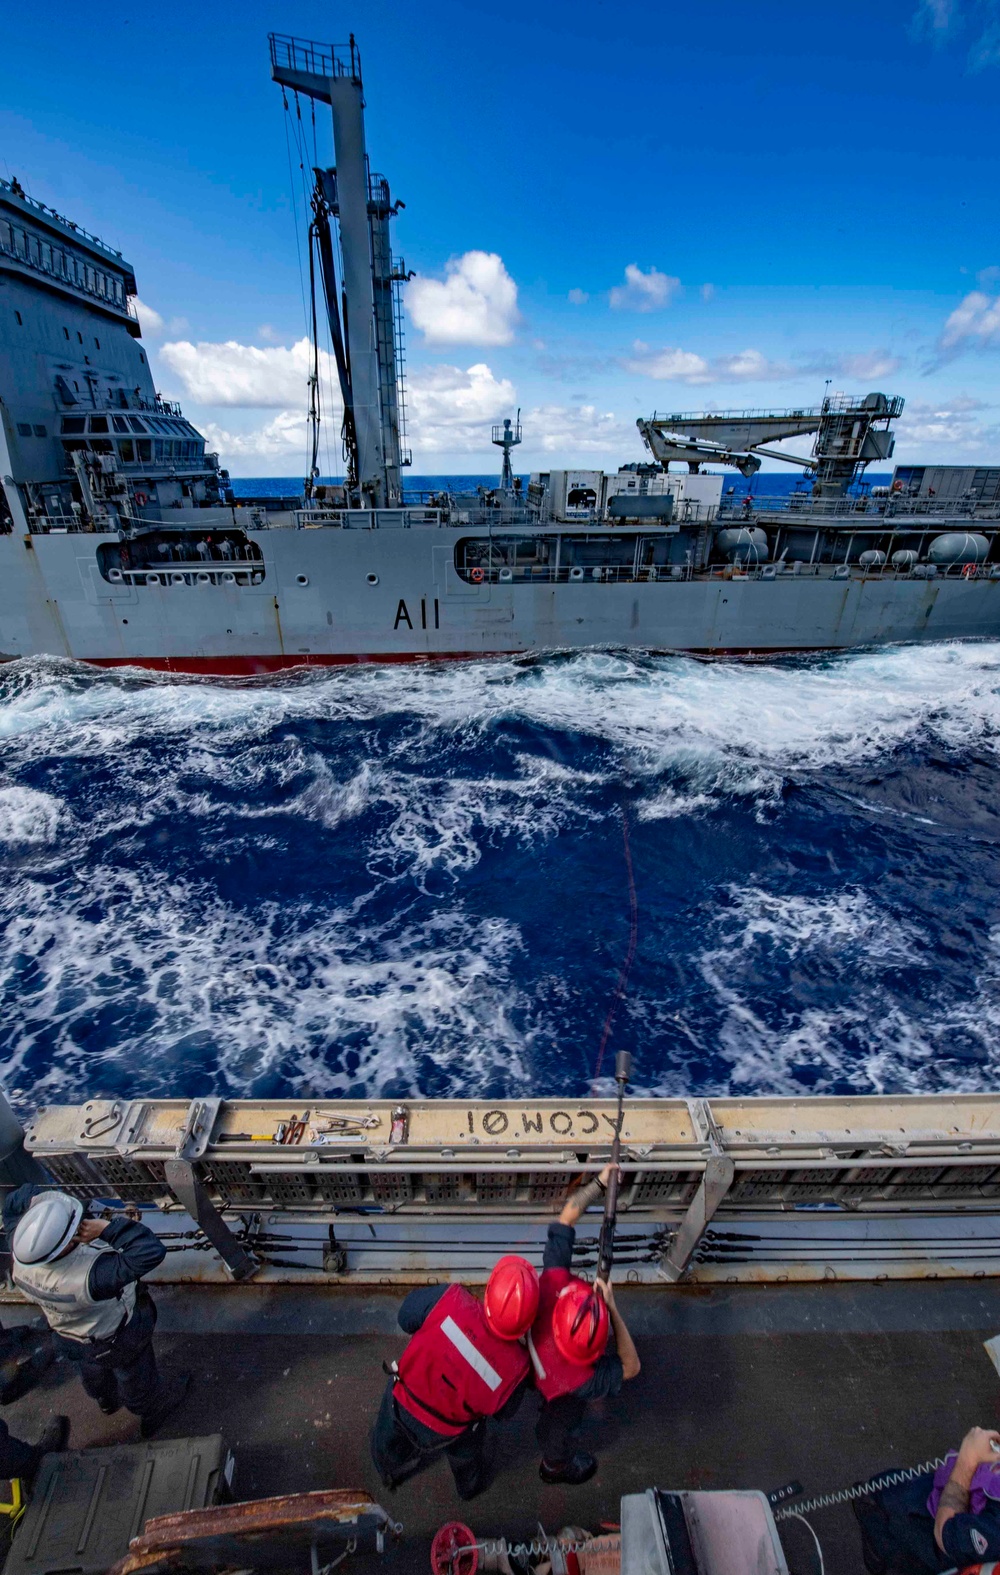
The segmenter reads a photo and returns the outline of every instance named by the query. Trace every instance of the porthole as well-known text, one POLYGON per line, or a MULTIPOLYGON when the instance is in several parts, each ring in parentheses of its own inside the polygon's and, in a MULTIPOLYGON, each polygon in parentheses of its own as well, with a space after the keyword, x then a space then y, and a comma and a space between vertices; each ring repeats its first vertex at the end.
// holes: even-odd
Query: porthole
POLYGON ((175 573, 171 575, 171 583, 175 585, 185 585, 185 576, 181 573, 175 573))
POLYGON ((108 577, 111 582, 121 582, 123 578, 121 570, 113 568, 108 571, 108 577))
POLYGON ((234 573, 228 572, 223 574, 222 579, 222 583, 226 585, 234 585, 236 582, 234 573))
POLYGON ((570 569, 569 578, 572 581, 581 581, 584 577, 584 569, 579 566, 575 566, 570 569))
POLYGON ((369 573, 366 577, 368 585, 376 586, 379 582, 379 578, 377 574, 373 573, 369 573))
POLYGON ((207 585, 211 584, 210 577, 207 573, 199 573, 196 578, 196 583, 199 585, 207 585))
POLYGON ((307 586, 309 582, 307 575, 301 573, 296 576, 296 583, 300 586, 307 586))
POLYGON ((146 576, 146 585, 160 585, 161 581, 160 575, 156 573, 151 573, 146 576))
POLYGON ((510 583, 513 577, 512 570, 508 567, 504 567, 499 570, 498 579, 500 583, 510 583))

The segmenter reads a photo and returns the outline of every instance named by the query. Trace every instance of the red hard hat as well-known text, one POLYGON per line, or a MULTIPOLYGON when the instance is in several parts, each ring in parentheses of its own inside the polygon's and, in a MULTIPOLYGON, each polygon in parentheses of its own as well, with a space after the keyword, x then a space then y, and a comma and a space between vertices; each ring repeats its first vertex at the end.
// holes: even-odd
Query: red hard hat
POLYGON ((503 1339, 515 1340, 525 1334, 535 1319, 539 1303, 539 1282, 537 1272, 526 1259, 515 1255, 509 1255, 500 1259, 494 1267, 487 1283, 484 1300, 484 1310, 487 1322, 493 1333, 503 1339))
POLYGON ((590 1365, 603 1354, 608 1340, 609 1314, 603 1298, 597 1291, 580 1279, 572 1279, 557 1296, 552 1318, 552 1334, 558 1350, 567 1361, 581 1365, 590 1365))

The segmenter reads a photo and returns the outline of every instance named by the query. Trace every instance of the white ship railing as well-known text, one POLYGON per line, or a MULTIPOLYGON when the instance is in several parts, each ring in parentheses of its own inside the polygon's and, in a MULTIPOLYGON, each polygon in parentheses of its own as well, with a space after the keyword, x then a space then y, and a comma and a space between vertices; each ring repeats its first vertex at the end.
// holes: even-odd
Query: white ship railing
MULTIPOLYGON (((617 1112, 613 1100, 571 1097, 535 1100, 285 1101, 95 1099, 82 1106, 46 1106, 36 1112, 27 1129, 26 1145, 57 1186, 99 1207, 140 1206, 171 1254, 155 1278, 218 1283, 227 1277, 217 1253, 253 1253, 236 1277, 364 1284, 485 1278, 499 1254, 517 1250, 539 1262, 547 1228, 574 1185, 608 1161, 617 1112)), ((626 1100, 615 1275, 647 1285, 679 1280, 772 1282, 1000 1275, 1000 1097, 981 1095, 626 1100)), ((581 1220, 574 1256, 579 1273, 594 1272, 598 1213, 581 1220)))
POLYGON ((917 498, 899 494, 888 497, 863 497, 823 498, 801 493, 777 495, 733 495, 725 493, 719 505, 719 517, 738 522, 750 520, 759 515, 788 514, 810 518, 817 517, 843 519, 861 517, 900 520, 907 517, 968 518, 988 520, 1000 519, 1000 502, 981 503, 975 498, 959 499, 917 498))
POLYGON ((407 528, 440 527, 448 523, 443 509, 406 506, 401 508, 355 509, 306 508, 294 511, 296 526, 301 529, 332 528, 359 530, 372 530, 382 528, 407 528))

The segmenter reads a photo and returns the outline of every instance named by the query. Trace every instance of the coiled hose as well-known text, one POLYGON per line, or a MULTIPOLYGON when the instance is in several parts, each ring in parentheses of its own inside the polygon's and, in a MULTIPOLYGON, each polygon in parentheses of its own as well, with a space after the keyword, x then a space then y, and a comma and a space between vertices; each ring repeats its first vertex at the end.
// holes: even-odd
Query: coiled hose
POLYGON ((920 1465, 886 1472, 863 1483, 841 1491, 817 1496, 789 1507, 776 1510, 773 1516, 776 1522, 802 1515, 821 1509, 867 1497, 885 1488, 899 1485, 935 1470, 944 1463, 944 1458, 936 1458, 920 1465))

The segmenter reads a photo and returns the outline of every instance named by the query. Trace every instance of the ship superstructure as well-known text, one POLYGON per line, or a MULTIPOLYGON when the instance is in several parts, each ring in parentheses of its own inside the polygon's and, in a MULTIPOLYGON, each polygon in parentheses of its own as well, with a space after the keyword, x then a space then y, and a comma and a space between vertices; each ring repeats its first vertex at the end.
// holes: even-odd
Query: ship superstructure
POLYGON ((141 528, 144 508, 220 502, 229 481, 214 455, 206 455, 204 439, 183 416, 180 407, 156 396, 134 303, 136 284, 133 270, 121 254, 50 208, 29 198, 17 182, 0 181, 0 398, 4 409, 0 432, 0 520, 10 529, 70 529, 85 525, 125 531, 141 528))
POLYGON ((779 411, 681 412, 638 422, 652 460, 617 472, 551 470, 519 486, 509 455, 522 436, 519 419, 483 431, 505 454, 500 485, 468 495, 404 493, 406 446, 400 287, 408 273, 390 245, 391 220, 401 206, 367 160, 361 59, 353 37, 343 49, 272 34, 271 73, 286 99, 329 107, 336 164, 314 169, 309 234, 314 326, 313 365, 303 392, 303 436, 311 426, 311 464, 297 497, 234 500, 226 473, 179 408, 156 394, 134 308, 135 276, 121 255, 31 198, 14 182, 0 183, 0 658, 49 653, 95 662, 214 674, 254 673, 313 663, 423 660, 604 646, 739 655, 854 647, 878 642, 995 636, 1000 627, 1000 471, 945 481, 928 467, 899 469, 891 489, 865 489, 865 467, 890 458, 902 399, 884 393, 830 394, 816 407, 779 411), (752 494, 703 469, 707 462, 753 476, 765 457, 789 458, 772 444, 812 434, 806 486, 781 499, 752 494), (320 319, 325 313, 336 368, 345 473, 344 485, 320 487, 320 319))

